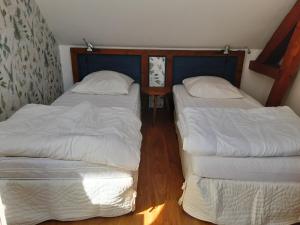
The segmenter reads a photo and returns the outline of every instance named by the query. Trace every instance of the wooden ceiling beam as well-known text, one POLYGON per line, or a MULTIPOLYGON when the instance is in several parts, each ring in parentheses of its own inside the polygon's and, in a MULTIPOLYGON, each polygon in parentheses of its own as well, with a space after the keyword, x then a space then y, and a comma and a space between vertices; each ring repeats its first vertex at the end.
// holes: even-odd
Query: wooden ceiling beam
POLYGON ((280 78, 280 69, 279 67, 275 67, 264 64, 254 61, 253 60, 250 64, 249 68, 254 71, 261 74, 265 75, 274 79, 276 79, 280 78))
POLYGON ((258 57, 256 61, 261 63, 265 63, 276 49, 284 40, 288 35, 293 28, 294 30, 294 28, 300 19, 300 1, 298 0, 292 9, 288 14, 275 32, 270 40, 264 49, 258 57))
POLYGON ((277 106, 281 104, 281 100, 283 99, 285 94, 297 75, 300 67, 300 22, 298 22, 292 37, 285 55, 283 58, 283 61, 280 70, 280 78, 275 80, 275 82, 272 89, 268 100, 266 105, 269 106, 277 106))
POLYGON ((298 0, 294 6, 285 18, 268 43, 261 53, 255 61, 251 61, 249 67, 252 70, 270 77, 275 79, 275 81, 272 88, 266 104, 268 106, 277 106, 281 104, 282 100, 287 92, 298 72, 300 65, 300 0, 298 0))

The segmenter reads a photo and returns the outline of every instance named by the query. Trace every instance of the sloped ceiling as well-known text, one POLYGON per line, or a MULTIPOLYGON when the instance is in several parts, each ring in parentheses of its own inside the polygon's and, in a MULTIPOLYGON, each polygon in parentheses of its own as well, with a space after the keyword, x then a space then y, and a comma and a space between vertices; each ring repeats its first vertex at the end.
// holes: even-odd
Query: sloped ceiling
POLYGON ((61 44, 76 45, 82 44, 82 38, 84 37, 97 45, 104 46, 133 47, 180 47, 184 48, 221 47, 228 43, 234 46, 247 46, 251 48, 262 48, 296 1, 297 0, 36 0, 50 27, 61 44))

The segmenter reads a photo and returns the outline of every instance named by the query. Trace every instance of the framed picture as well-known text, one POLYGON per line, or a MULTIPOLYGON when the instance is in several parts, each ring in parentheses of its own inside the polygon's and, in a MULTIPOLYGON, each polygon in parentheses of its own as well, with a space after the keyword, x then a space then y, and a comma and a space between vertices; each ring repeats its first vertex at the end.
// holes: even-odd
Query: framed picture
POLYGON ((163 87, 165 86, 166 72, 166 57, 160 56, 150 56, 149 59, 149 87, 163 87))
MULTIPOLYGON (((165 86, 166 74, 166 57, 162 56, 150 56, 149 59, 149 87, 163 87, 165 86)), ((162 108, 164 105, 164 99, 160 97, 158 97, 157 102, 157 108, 162 108)), ((149 107, 152 108, 153 108, 153 99, 154 98, 150 97, 149 102, 149 107)))

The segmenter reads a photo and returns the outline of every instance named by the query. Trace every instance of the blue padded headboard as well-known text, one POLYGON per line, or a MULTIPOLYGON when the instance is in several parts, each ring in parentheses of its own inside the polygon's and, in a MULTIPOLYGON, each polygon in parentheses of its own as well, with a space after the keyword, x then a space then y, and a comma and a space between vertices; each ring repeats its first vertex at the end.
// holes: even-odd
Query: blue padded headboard
POLYGON ((162 56, 167 58, 166 69, 165 88, 171 90, 173 84, 181 84, 184 79, 191 76, 202 75, 211 75, 223 77, 238 87, 240 86, 242 72, 245 53, 244 51, 230 51, 228 55, 224 55, 223 51, 217 50, 172 50, 140 49, 96 49, 92 52, 88 52, 85 48, 71 48, 71 55, 73 76, 74 82, 79 82, 87 75, 90 73, 101 70, 111 70, 123 73, 133 78, 136 82, 141 84, 141 88, 145 88, 149 86, 149 56, 162 56))
POLYGON ((78 77, 75 81, 80 81, 87 75, 93 72, 104 70, 110 70, 122 73, 128 75, 138 83, 140 83, 141 79, 141 56, 137 55, 123 55, 101 54, 78 54, 77 57, 78 77))
POLYGON ((173 61, 173 84, 181 84, 184 79, 189 77, 196 76, 206 75, 217 76, 224 78, 229 81, 233 84, 238 86, 239 82, 237 79, 236 72, 238 61, 238 56, 229 56, 223 55, 225 56, 174 56, 173 61))

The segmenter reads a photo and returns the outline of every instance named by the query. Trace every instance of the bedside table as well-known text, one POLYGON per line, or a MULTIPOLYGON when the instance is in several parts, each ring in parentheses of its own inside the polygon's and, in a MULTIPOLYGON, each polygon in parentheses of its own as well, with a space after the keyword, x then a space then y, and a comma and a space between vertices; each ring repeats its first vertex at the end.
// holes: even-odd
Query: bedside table
POLYGON ((153 124, 154 124, 156 120, 157 108, 157 98, 160 97, 164 97, 167 108, 169 111, 169 96, 167 95, 171 94, 171 87, 143 87, 141 91, 142 91, 142 93, 153 97, 153 124))

